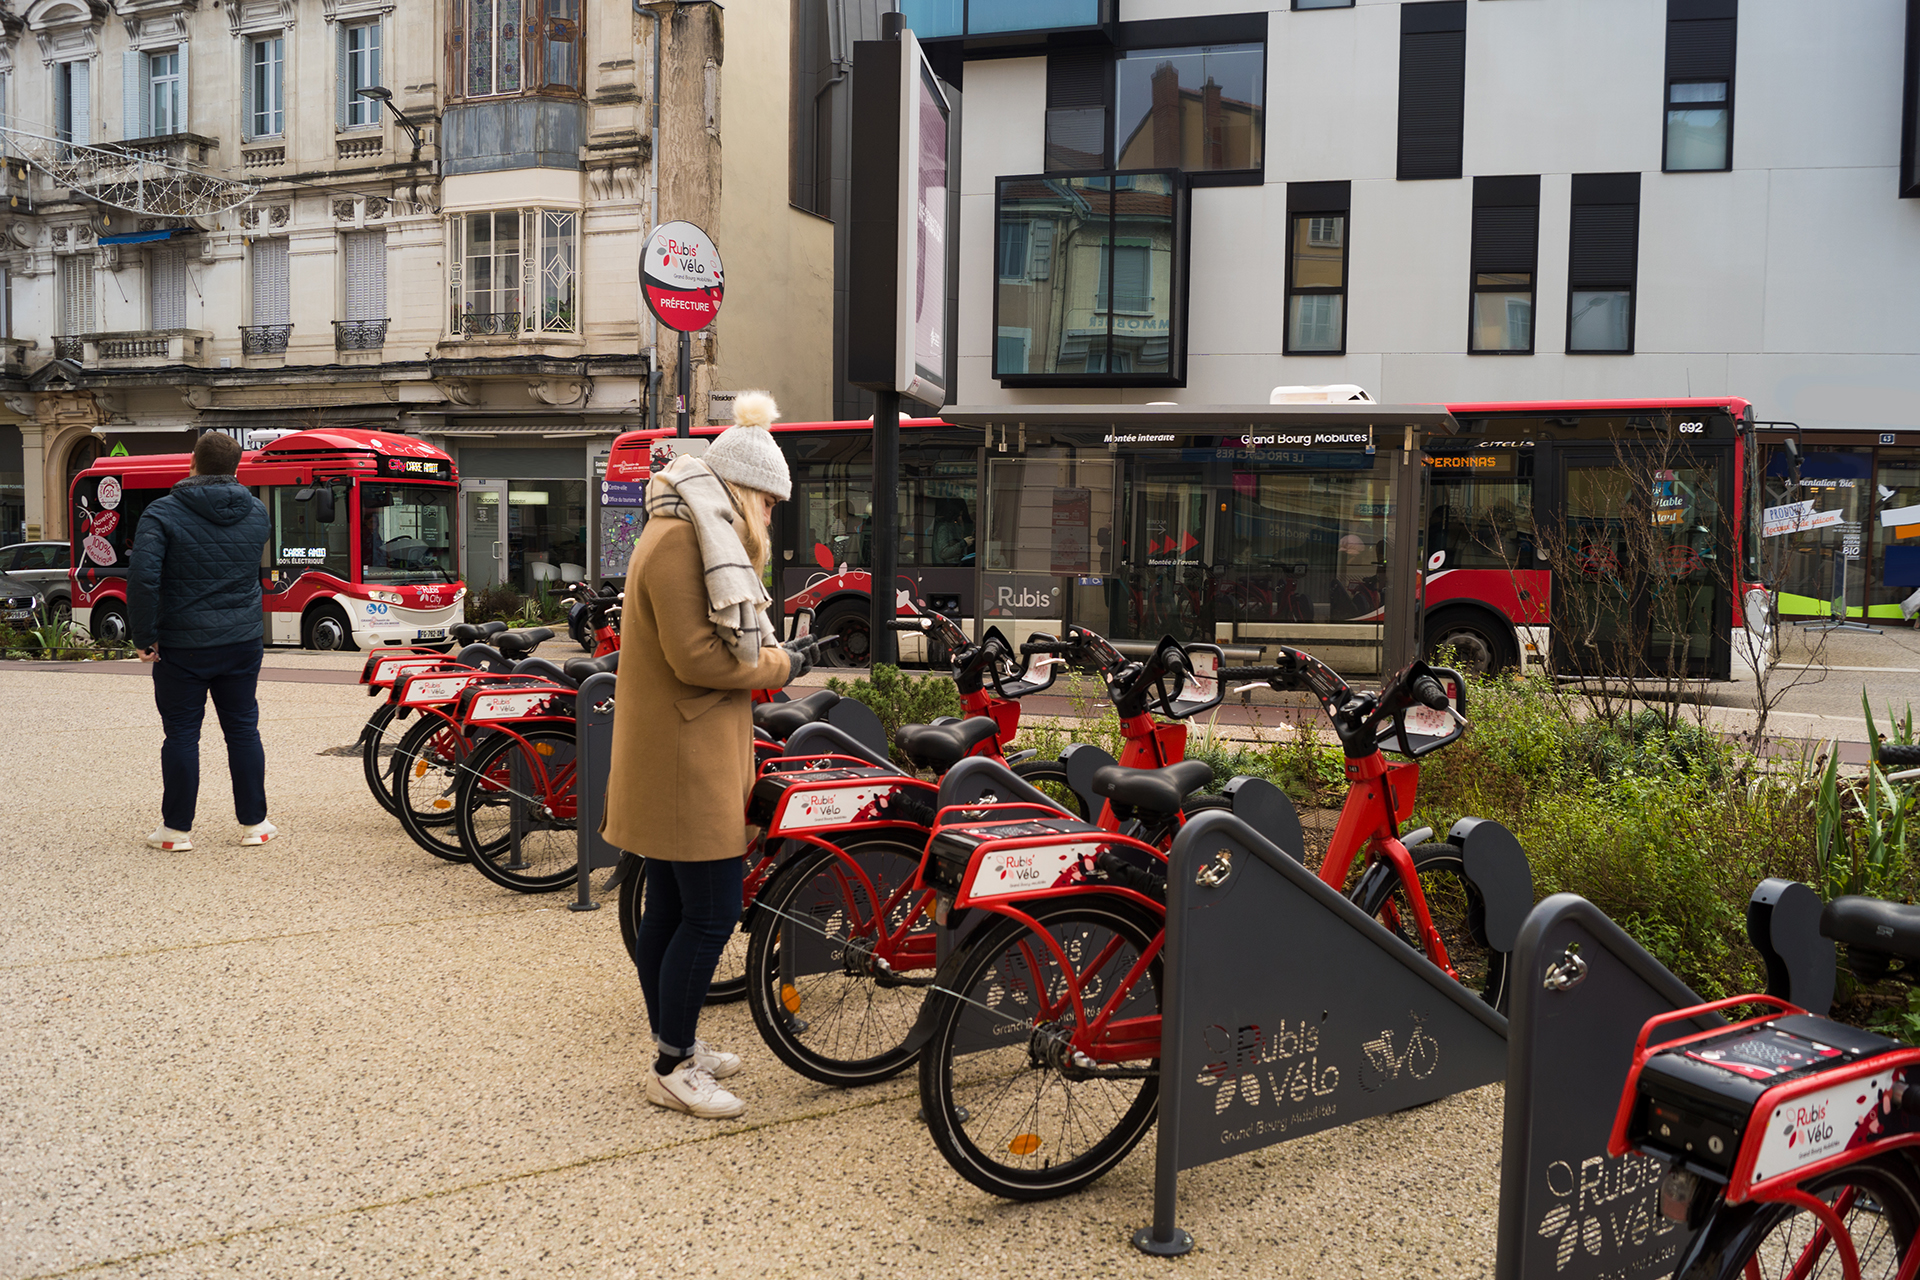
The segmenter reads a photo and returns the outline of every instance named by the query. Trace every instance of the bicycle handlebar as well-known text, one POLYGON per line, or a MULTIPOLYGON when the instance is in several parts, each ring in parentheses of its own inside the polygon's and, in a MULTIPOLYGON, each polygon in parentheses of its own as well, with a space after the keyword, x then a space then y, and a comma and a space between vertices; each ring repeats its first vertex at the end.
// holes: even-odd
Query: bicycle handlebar
POLYGON ((1413 700, 1433 710, 1445 711, 1450 708, 1451 702, 1442 686, 1430 675, 1421 675, 1412 682, 1409 692, 1413 700))
POLYGON ((1878 748, 1878 754, 1883 767, 1902 768, 1920 766, 1920 745, 1895 744, 1882 742, 1878 748))

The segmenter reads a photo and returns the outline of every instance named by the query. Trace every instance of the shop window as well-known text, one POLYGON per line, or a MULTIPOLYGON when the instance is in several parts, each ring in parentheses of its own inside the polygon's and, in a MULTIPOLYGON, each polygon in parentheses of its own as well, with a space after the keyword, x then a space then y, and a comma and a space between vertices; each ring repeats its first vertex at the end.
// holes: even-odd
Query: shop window
POLYGON ((1181 385, 1185 371, 1185 274, 1188 196, 1181 175, 1164 171, 1123 175, 1004 178, 998 183, 995 377, 1008 385, 1181 385))
POLYGON ((1892 617, 1900 604, 1920 590, 1920 457, 1894 455, 1894 451, 1882 449, 1876 462, 1872 530, 1872 555, 1877 569, 1868 603, 1882 607, 1873 612, 1892 617))
POLYGON ((581 91, 582 31, 580 0, 451 0, 449 49, 455 98, 475 99, 533 93, 577 94, 581 91))
POLYGON ((1862 555, 1862 535, 1874 470, 1870 449, 1830 445, 1811 452, 1803 436, 1797 479, 1792 458, 1777 447, 1768 457, 1764 482, 1764 507, 1776 507, 1795 502, 1812 501, 1814 514, 1838 512, 1838 522, 1776 536, 1787 540, 1779 554, 1778 590, 1780 612, 1793 615, 1823 615, 1829 613, 1836 557, 1846 559, 1846 595, 1848 608, 1857 609, 1863 604, 1866 576, 1862 555))

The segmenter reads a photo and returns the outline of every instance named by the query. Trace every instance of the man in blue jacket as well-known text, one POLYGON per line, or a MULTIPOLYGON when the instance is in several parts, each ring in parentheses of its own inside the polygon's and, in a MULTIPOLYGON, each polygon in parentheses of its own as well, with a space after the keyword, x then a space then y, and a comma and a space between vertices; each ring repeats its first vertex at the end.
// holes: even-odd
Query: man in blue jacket
POLYGON ((279 833, 267 819, 264 749, 259 735, 256 685, 265 643, 259 570, 270 527, 266 508, 236 479, 241 446, 229 435, 209 431, 196 442, 190 476, 145 510, 136 529, 128 579, 131 636, 143 662, 153 664, 154 697, 166 731, 161 756, 163 790, 162 825, 147 838, 149 846, 168 851, 189 851, 199 783, 199 736, 210 694, 226 741, 237 818, 243 828, 241 845, 262 845, 279 833))

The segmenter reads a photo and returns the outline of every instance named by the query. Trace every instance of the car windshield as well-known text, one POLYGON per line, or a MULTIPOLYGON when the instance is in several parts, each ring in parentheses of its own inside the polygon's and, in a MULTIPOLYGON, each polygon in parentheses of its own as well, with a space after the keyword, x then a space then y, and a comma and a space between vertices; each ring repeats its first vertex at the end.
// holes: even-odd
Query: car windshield
POLYGON ((455 581, 453 551, 455 489, 449 486, 410 484, 368 483, 359 486, 363 580, 368 583, 419 583, 455 581))

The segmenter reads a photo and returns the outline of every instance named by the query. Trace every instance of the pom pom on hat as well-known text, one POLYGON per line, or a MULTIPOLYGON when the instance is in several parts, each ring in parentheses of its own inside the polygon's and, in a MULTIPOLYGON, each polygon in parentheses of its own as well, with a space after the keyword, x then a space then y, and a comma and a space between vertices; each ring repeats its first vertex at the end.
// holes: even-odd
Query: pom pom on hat
POLYGON ((734 484, 764 492, 784 501, 791 496, 791 478, 787 460, 767 428, 780 416, 776 402, 766 392, 742 392, 734 402, 734 426, 719 435, 701 458, 716 475, 734 484))

